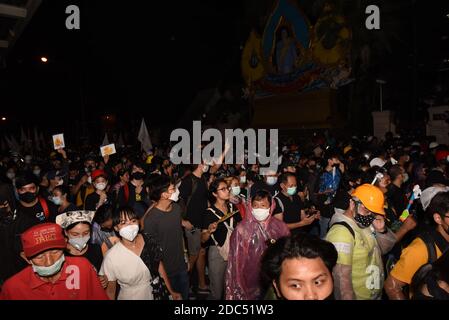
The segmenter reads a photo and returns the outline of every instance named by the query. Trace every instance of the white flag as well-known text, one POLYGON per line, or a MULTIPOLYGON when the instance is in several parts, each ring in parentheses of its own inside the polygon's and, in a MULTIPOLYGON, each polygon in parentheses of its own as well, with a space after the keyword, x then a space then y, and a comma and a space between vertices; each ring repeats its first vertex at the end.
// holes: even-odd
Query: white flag
POLYGON ((148 153, 152 150, 152 145, 150 137, 144 119, 142 119, 142 121, 138 135, 138 139, 141 143, 141 149, 148 153))
POLYGON ((105 146, 110 144, 109 142, 107 133, 106 132, 101 146, 105 146))

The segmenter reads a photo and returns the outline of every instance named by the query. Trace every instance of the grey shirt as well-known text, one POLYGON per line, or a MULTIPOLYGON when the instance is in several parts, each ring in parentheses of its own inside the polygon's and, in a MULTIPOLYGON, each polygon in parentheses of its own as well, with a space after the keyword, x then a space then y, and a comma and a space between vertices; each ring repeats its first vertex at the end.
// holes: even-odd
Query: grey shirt
POLYGON ((187 270, 187 266, 184 257, 184 249, 183 238, 182 219, 181 215, 182 211, 181 207, 177 204, 173 202, 171 212, 165 212, 153 207, 147 216, 144 222, 144 232, 150 234, 157 240, 163 251, 163 263, 168 276, 172 276, 176 274, 187 270))

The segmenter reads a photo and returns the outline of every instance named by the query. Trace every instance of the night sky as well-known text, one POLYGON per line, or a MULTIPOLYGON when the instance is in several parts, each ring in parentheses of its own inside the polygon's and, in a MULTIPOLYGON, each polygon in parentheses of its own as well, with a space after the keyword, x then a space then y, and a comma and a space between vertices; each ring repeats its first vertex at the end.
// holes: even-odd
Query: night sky
MULTIPOLYGON (((143 115, 152 126, 166 125, 174 126, 194 98, 198 90, 240 82, 240 46, 244 44, 251 26, 262 7, 271 6, 271 1, 234 0, 230 1, 207 0, 179 1, 128 1, 87 0, 81 1, 45 0, 8 56, 6 69, 0 70, 0 83, 3 89, 1 112, 8 117, 10 125, 32 125, 37 122, 51 131, 72 128, 76 120, 83 119, 82 100, 86 119, 90 127, 102 127, 101 118, 107 115, 116 115, 116 126, 138 122, 143 115), (81 13, 81 30, 66 30, 65 25, 65 7, 70 4, 80 5, 81 13), (50 62, 44 66, 38 59, 46 55, 50 62)), ((385 92, 386 106, 396 106, 402 113, 413 104, 411 100, 414 84, 411 76, 414 70, 413 21, 417 23, 416 43, 419 97, 430 94, 436 82, 446 75, 436 72, 445 54, 449 60, 449 40, 441 41, 442 36, 449 36, 449 20, 443 12, 449 13, 448 1, 418 1, 415 19, 409 7, 412 1, 398 0, 398 8, 385 17, 385 22, 399 24, 397 34, 392 35, 392 51, 378 60, 379 76, 390 82, 385 92)), ((306 10, 313 21, 312 1, 303 0, 306 10)))

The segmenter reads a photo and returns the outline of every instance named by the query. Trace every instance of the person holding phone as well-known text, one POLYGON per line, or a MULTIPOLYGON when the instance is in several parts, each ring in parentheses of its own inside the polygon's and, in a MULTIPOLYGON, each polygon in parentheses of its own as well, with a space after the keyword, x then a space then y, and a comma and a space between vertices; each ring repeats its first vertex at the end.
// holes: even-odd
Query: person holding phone
POLYGON ((288 172, 281 174, 280 181, 281 192, 275 197, 276 204, 276 208, 274 211, 274 217, 286 223, 292 234, 295 235, 303 233, 309 233, 311 229, 311 226, 315 221, 320 219, 320 212, 317 210, 305 210, 304 204, 298 194, 296 177, 293 173, 288 172))

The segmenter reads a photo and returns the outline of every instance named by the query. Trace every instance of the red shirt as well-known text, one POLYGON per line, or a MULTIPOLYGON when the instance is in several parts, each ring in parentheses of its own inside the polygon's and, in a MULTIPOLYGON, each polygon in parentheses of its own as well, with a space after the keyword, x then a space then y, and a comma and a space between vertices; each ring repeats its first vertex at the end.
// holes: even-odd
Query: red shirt
POLYGON ((102 287, 94 268, 86 258, 82 257, 65 257, 65 260, 60 278, 54 283, 46 282, 40 279, 30 266, 8 279, 4 284, 0 296, 0 300, 109 300, 104 290, 102 287))

